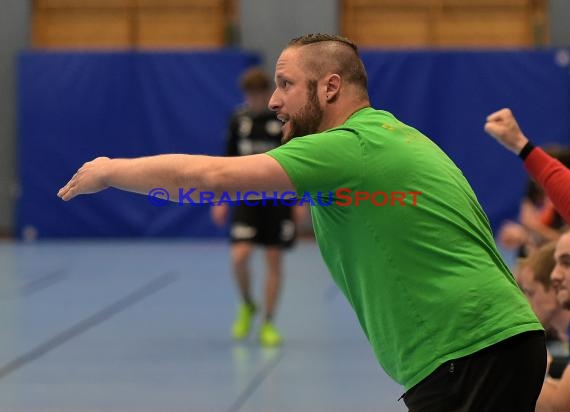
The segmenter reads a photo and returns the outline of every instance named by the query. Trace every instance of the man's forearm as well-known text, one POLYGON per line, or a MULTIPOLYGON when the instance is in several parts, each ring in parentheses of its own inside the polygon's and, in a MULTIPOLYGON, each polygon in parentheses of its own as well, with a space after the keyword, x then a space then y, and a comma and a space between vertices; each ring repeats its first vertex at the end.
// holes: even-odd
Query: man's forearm
POLYGON ((570 222, 570 193, 568 189, 570 182, 570 170, 560 162, 537 147, 532 150, 524 161, 525 167, 532 178, 534 178, 545 191, 557 210, 567 222, 570 222))
POLYGON ((169 194, 171 200, 178 201, 179 189, 186 191, 192 188, 199 190, 215 190, 212 178, 212 168, 215 167, 216 158, 196 155, 172 154, 154 156, 131 159, 112 159, 105 173, 104 180, 108 186, 127 191, 143 194, 148 194, 152 189, 159 188, 165 189, 169 194))

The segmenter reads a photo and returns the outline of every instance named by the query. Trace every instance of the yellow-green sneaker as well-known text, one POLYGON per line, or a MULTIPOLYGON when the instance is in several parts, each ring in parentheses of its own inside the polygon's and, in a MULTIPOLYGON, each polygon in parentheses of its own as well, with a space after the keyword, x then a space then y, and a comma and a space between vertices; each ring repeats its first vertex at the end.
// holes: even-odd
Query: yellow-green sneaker
POLYGON ((251 323, 252 319, 255 314, 256 310, 255 306, 250 304, 243 303, 239 306, 236 318, 232 326, 232 335, 234 339, 239 340, 246 338, 249 334, 251 327, 251 323))
POLYGON ((260 332, 259 338, 262 345, 267 347, 280 346, 283 340, 279 332, 274 326, 271 322, 265 322, 262 326, 260 332))

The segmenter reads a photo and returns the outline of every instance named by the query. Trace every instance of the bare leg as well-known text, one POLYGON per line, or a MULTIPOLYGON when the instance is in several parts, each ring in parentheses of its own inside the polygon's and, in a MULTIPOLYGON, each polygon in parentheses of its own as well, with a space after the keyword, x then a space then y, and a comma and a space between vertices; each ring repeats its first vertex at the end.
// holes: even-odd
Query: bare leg
POLYGON ((243 302, 250 305, 254 305, 251 296, 249 261, 253 247, 252 243, 246 242, 238 242, 233 244, 231 252, 234 275, 239 292, 243 302))
POLYGON ((282 272, 282 257, 283 253, 281 248, 275 247, 268 247, 266 250, 266 263, 267 267, 266 284, 266 304, 265 321, 271 321, 274 315, 280 293, 282 272))

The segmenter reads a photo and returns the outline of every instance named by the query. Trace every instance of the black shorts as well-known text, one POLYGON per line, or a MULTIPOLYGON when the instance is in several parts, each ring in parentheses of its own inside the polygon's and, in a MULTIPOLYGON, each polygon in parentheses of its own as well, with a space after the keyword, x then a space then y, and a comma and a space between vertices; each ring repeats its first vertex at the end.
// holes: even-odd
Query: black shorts
POLYGON ((536 403, 542 387, 546 368, 546 353, 545 336, 542 331, 522 333, 465 357, 446 362, 404 395, 404 401, 410 412, 534 412, 536 403))
POLYGON ((285 205, 274 205, 268 204, 251 206, 243 205, 234 206, 230 235, 232 242, 249 242, 264 246, 275 246, 283 248, 288 248, 292 246, 296 237, 296 229, 292 217, 293 208, 285 205))

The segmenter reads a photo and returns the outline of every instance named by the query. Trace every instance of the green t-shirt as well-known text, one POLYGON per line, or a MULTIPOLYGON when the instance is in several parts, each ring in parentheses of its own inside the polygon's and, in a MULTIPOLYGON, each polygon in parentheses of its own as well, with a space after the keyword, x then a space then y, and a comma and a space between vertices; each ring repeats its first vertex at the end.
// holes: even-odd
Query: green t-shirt
POLYGON ((389 113, 369 108, 358 110, 341 126, 324 132, 295 139, 267 153, 279 162, 290 178, 299 196, 309 192, 315 204, 311 212, 316 237, 321 253, 336 283, 350 302, 381 365, 390 376, 408 390, 446 361, 468 355, 517 334, 542 328, 497 250, 487 218, 463 174, 438 146, 418 131, 402 123, 389 113), (356 191, 367 192, 375 201, 364 200, 355 206, 356 191), (332 204, 327 206, 328 192, 332 192, 332 204))

